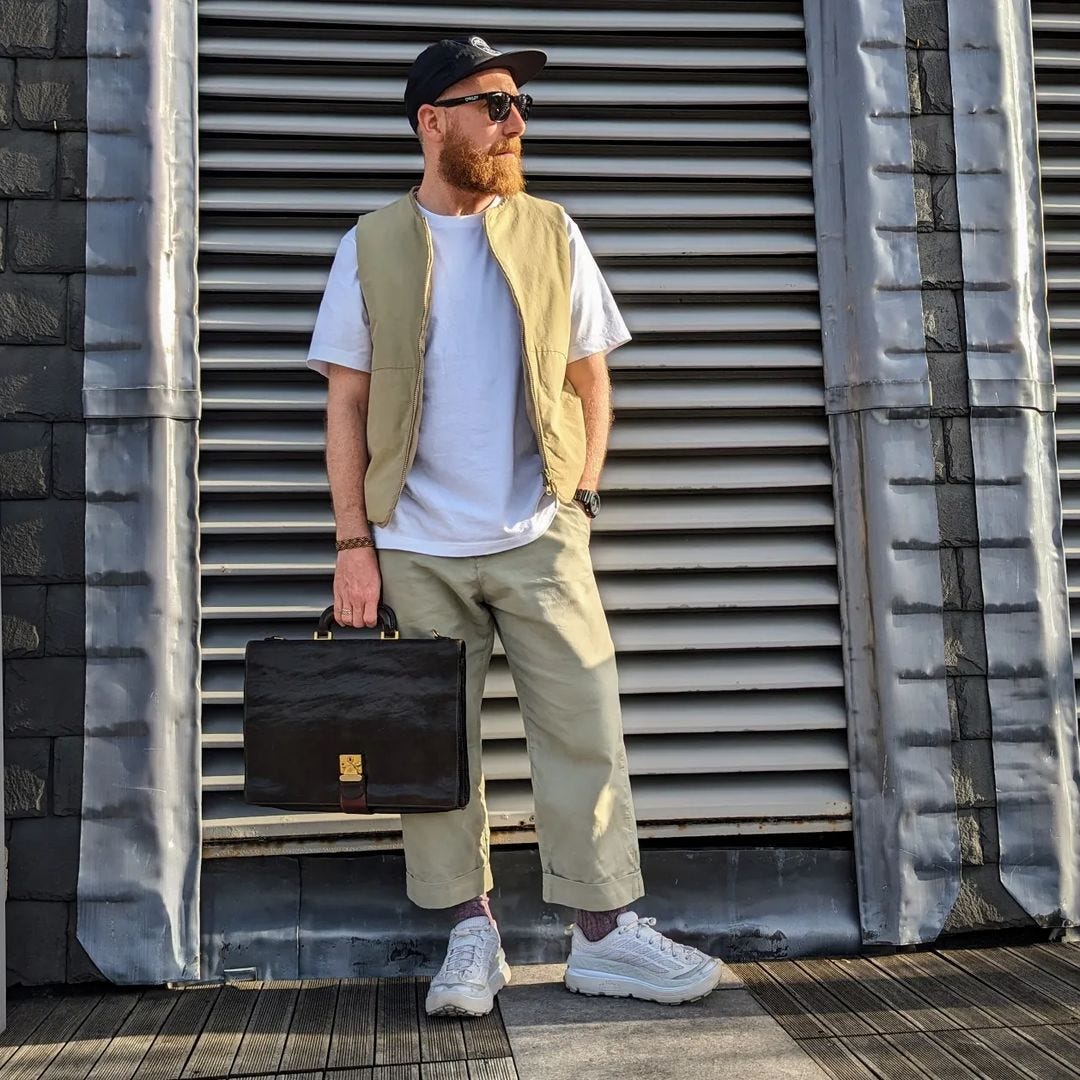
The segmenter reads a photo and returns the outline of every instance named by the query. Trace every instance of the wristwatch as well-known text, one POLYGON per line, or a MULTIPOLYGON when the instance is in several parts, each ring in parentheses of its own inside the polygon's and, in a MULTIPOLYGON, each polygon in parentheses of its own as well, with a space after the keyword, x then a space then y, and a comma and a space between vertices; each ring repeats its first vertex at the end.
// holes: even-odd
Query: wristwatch
POLYGON ((599 514, 601 504, 599 494, 595 491, 584 489, 577 489, 574 495, 574 501, 578 501, 581 504, 584 511, 590 518, 594 518, 599 514))

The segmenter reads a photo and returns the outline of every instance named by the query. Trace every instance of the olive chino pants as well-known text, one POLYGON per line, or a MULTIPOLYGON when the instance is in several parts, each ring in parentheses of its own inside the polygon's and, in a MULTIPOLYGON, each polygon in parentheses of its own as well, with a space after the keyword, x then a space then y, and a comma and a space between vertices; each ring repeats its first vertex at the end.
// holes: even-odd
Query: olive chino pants
POLYGON ((396 549, 378 550, 383 600, 395 610, 402 636, 429 636, 432 632, 466 641, 466 716, 471 792, 468 806, 456 811, 402 815, 407 895, 423 908, 449 908, 488 891, 493 884, 489 860, 490 835, 481 758, 481 703, 496 627, 506 655, 524 720, 545 901, 585 910, 607 910, 625 905, 644 895, 635 819, 624 745, 614 648, 598 592, 589 551, 590 520, 576 504, 561 502, 548 530, 535 540, 511 550, 475 557, 430 556, 396 549))

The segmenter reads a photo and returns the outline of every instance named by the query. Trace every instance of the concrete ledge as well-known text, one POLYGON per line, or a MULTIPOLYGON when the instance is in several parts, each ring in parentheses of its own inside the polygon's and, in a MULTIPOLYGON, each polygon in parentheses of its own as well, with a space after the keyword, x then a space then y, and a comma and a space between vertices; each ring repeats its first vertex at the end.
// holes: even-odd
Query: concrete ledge
POLYGON ((722 1075, 727 1080, 822 1080, 828 1077, 745 989, 716 990, 701 1001, 673 1007, 632 1000, 582 996, 568 992, 562 983, 564 964, 513 966, 513 981, 497 995, 520 1080, 665 1080, 722 1075))

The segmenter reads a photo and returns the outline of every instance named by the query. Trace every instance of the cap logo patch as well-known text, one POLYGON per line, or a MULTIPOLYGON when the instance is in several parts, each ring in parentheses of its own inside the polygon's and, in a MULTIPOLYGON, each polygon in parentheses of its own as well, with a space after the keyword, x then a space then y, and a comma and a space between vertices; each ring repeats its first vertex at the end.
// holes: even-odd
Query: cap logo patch
POLYGON ((483 39, 477 36, 473 36, 468 39, 468 44, 475 48, 486 52, 492 55, 496 55, 496 51, 483 39))

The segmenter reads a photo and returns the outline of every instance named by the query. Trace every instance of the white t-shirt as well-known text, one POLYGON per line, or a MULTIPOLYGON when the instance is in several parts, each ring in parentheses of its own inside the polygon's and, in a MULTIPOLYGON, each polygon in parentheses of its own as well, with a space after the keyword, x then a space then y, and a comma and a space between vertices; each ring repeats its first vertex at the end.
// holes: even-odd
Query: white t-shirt
MULTIPOLYGON (((398 503, 387 526, 372 526, 376 545, 434 555, 475 556, 505 550, 530 542, 545 531, 558 509, 555 497, 544 493, 539 449, 525 409, 520 323, 507 283, 487 244, 481 213, 462 216, 438 215, 420 208, 430 228, 434 255, 421 417, 415 456, 398 503)), ((306 364, 326 377, 331 363, 369 372, 372 344, 359 281, 354 227, 341 239, 323 295, 306 364)), ((609 289, 576 224, 565 214, 571 257, 571 336, 568 363, 598 352, 608 352, 631 339, 609 289)))

